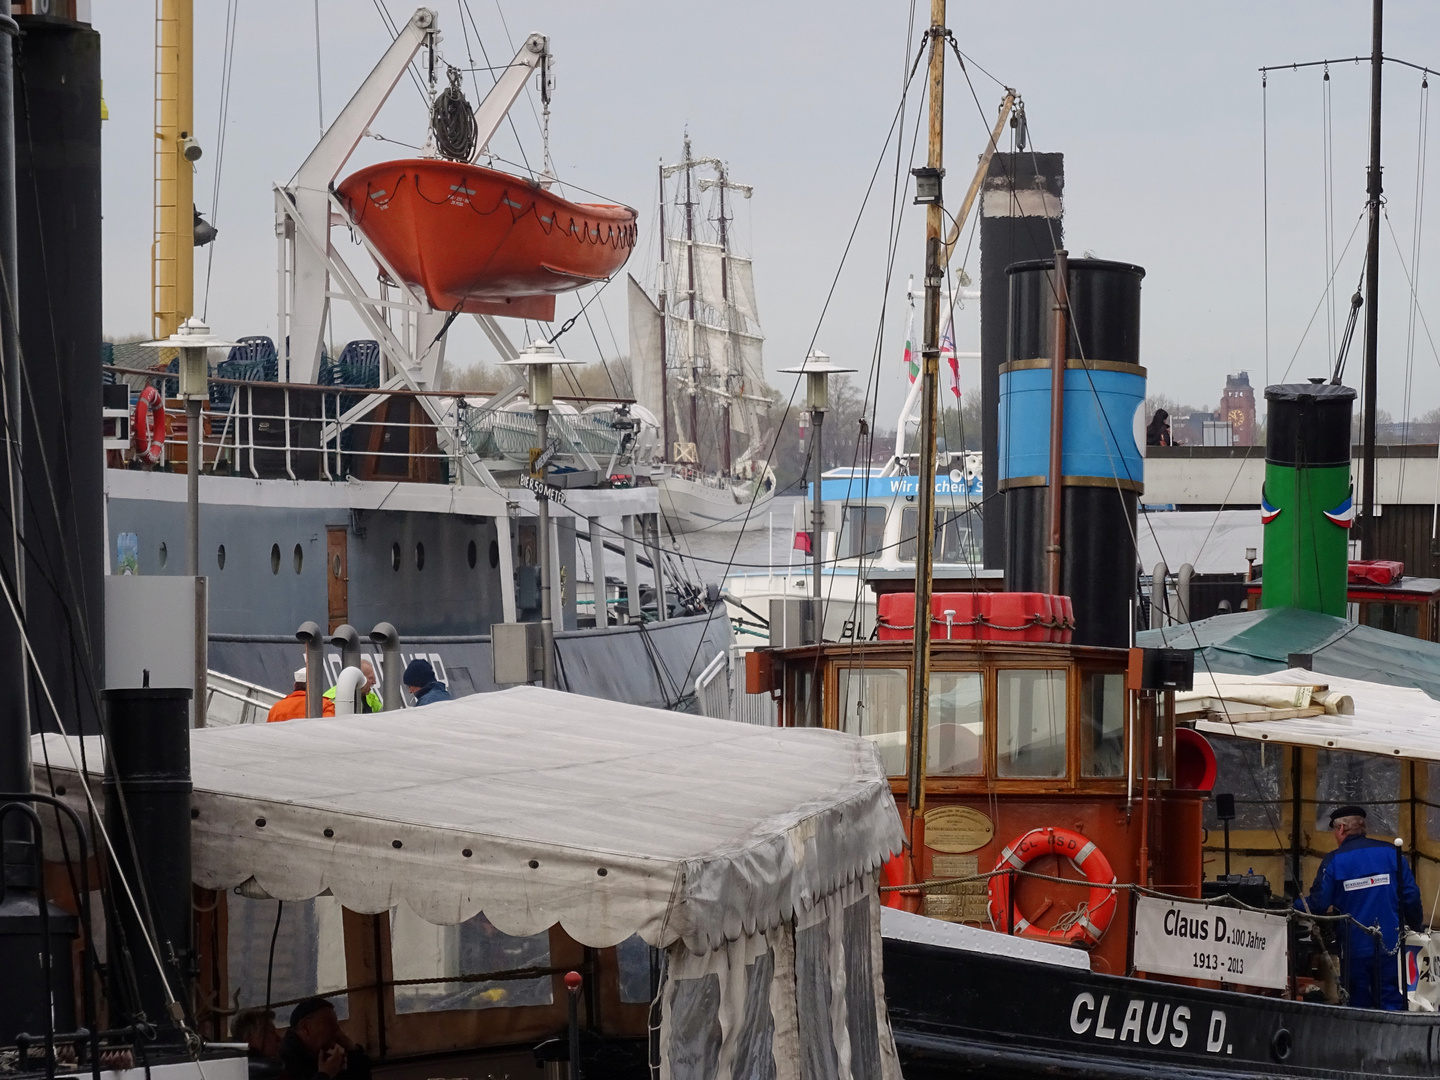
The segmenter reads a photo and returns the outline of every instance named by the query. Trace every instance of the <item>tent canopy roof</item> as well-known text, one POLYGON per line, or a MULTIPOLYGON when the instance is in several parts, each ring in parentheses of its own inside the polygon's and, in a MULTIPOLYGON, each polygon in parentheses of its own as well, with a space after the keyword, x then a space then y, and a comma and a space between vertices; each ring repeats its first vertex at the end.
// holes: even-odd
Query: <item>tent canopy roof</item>
POLYGON ((1313 674, 1424 690, 1430 697, 1440 699, 1440 644, 1359 625, 1338 617, 1292 608, 1273 608, 1215 616, 1209 619, 1138 633, 1135 640, 1139 646, 1198 650, 1195 667, 1198 672, 1258 675, 1286 670, 1291 654, 1310 654, 1313 674))
MULTIPOLYGON (((658 947, 682 938, 695 953, 776 925, 873 869, 901 846, 901 826, 878 753, 865 739, 824 730, 763 728, 528 687, 520 687, 401 712, 193 731, 193 881, 206 888, 229 889, 248 882, 281 900, 303 900, 329 891, 351 910, 376 914, 404 901, 431 923, 458 923, 482 911, 504 933, 531 936, 559 923, 576 941, 599 948, 637 934, 658 947)), ((35 749, 37 790, 49 791, 43 757, 57 767, 71 758, 54 735, 35 749)))

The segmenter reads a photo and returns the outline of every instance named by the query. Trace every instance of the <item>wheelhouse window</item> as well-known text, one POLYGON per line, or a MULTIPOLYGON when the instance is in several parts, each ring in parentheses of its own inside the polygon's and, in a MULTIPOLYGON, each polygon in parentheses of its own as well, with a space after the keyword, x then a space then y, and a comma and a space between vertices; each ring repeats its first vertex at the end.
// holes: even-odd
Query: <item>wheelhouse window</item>
POLYGON ((549 932, 526 937, 514 937, 497 930, 481 913, 460 924, 438 925, 425 922, 404 903, 391 910, 392 964, 396 980, 433 980, 395 987, 395 1009, 398 1014, 552 1004, 552 979, 547 975, 502 981, 476 980, 474 976, 550 965, 549 932), (451 981, 446 976, 465 976, 451 981))
POLYGON ((997 775, 1006 778, 1063 778, 1066 774, 1066 730, 1067 670, 1063 669, 1002 669, 997 672, 997 775))
POLYGON ((841 546, 844 558, 874 557, 881 553, 884 545, 886 510, 885 506, 847 506, 843 527, 843 542, 841 546))
MULTIPOLYGON (((971 527, 972 515, 957 507, 945 507, 934 511, 933 557, 936 562, 949 563, 973 561, 972 556, 979 547, 971 527)), ((901 512, 901 533, 898 554, 899 561, 913 562, 917 557, 917 531, 918 509, 906 506, 901 512)))
POLYGON ((838 672, 839 726, 841 730, 867 739, 877 746, 888 776, 898 776, 906 774, 906 738, 908 707, 908 689, 907 670, 903 668, 840 668, 838 672))
POLYGON ((929 729, 927 737, 927 776, 978 776, 984 773, 984 732, 983 677, 979 672, 940 671, 931 674, 929 699, 929 729))
POLYGON ((1124 675, 1120 673, 1089 673, 1083 677, 1080 708, 1080 754, 1081 776, 1092 778, 1111 778, 1125 776, 1125 708, 1124 675))

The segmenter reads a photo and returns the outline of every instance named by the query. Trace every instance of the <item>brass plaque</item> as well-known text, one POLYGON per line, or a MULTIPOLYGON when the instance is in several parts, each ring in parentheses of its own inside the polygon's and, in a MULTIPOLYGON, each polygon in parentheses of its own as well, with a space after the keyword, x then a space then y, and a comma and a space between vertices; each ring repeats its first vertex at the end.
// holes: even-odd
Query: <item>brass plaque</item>
POLYGON ((949 853, 962 853, 976 850, 990 844, 994 834, 994 823, 984 814, 972 808, 963 806, 943 806, 928 810, 925 815, 925 846, 934 850, 949 853))
MULTIPOLYGON (((926 891, 925 914, 931 917, 956 922, 986 922, 988 918, 986 881, 971 881, 938 886, 926 891)), ((930 881, 978 875, 978 857, 973 855, 937 855, 932 857, 930 881)))

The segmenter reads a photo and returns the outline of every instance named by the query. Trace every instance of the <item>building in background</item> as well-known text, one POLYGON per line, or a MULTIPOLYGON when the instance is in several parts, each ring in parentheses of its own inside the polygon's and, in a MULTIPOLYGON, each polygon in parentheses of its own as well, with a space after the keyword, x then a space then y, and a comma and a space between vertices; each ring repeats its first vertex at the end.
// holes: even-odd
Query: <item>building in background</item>
MULTIPOLYGON (((1228 423, 1230 430, 1228 445, 1254 446, 1256 436, 1256 412, 1254 392, 1246 371, 1242 371, 1236 375, 1228 376, 1215 420, 1228 423)), ((1216 442, 1215 445, 1226 445, 1228 442, 1216 442)))

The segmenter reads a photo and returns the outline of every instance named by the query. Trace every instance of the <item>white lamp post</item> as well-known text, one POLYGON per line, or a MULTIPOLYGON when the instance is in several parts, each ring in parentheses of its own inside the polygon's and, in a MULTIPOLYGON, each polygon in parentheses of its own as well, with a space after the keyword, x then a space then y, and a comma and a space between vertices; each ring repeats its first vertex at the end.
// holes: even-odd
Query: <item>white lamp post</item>
POLYGON ((558 365, 577 365, 583 362, 565 359, 551 342, 539 341, 530 344, 516 357, 503 363, 505 367, 524 370, 527 378, 527 396, 535 412, 538 447, 534 459, 539 466, 531 475, 538 483, 534 489, 537 505, 541 592, 542 683, 547 688, 555 688, 549 510, 547 477, 549 460, 548 421, 550 409, 553 404, 553 368, 558 365))
POLYGON ((856 370, 838 367, 832 363, 828 355, 818 350, 813 350, 799 368, 781 369, 781 373, 802 374, 806 376, 807 406, 811 415, 813 427, 811 454, 813 466, 811 551, 812 571, 812 595, 816 609, 813 614, 815 644, 821 641, 823 613, 820 608, 822 598, 821 579, 823 511, 821 495, 823 417, 828 408, 828 383, 832 375, 847 374, 856 370))

